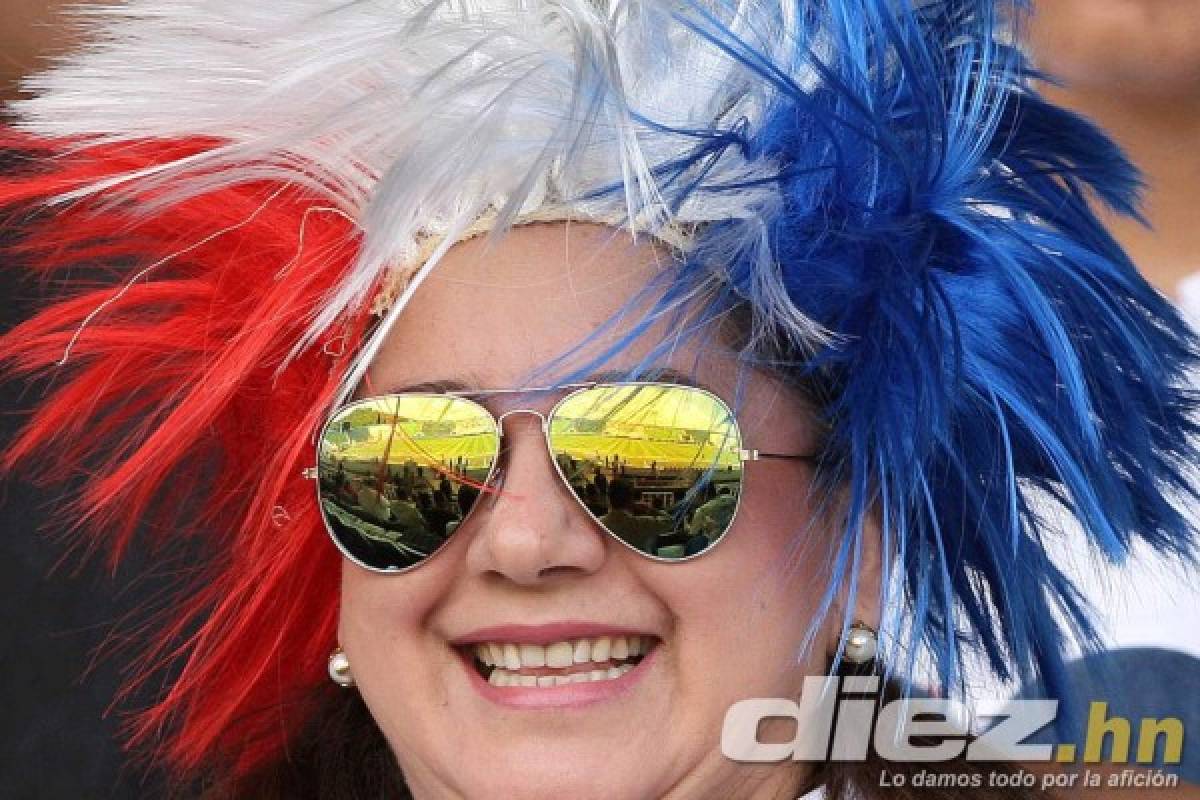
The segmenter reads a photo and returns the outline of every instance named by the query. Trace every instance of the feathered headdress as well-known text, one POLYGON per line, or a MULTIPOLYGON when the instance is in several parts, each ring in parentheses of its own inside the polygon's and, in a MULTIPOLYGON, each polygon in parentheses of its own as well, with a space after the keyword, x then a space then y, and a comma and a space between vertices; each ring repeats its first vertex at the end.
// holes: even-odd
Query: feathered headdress
POLYGON ((1136 540, 1187 557, 1193 539, 1176 503, 1192 494, 1184 473, 1195 460, 1194 397, 1183 388, 1197 345, 1171 306, 1144 282, 1088 206, 1093 199, 1132 215, 1138 177, 1113 144, 1085 120, 1046 103, 1031 86, 1013 36, 1019 0, 707 0, 481 0, 345 2, 341 0, 133 0, 85 12, 87 47, 30 82, 3 145, 17 169, 0 187, 0 203, 27 232, 18 246, 44 275, 66 280, 64 295, 0 340, 0 352, 17 374, 53 374, 53 388, 2 464, 27 463, 49 481, 82 471, 88 481, 69 517, 119 559, 150 512, 177 506, 196 484, 179 476, 219 458, 200 512, 160 536, 202 533, 213 540, 214 559, 197 591, 183 596, 141 672, 175 659, 180 675, 159 702, 136 718, 133 741, 149 741, 168 725, 163 756, 185 770, 220 754, 245 771, 277 756, 304 715, 334 637, 339 564, 301 473, 324 413, 352 389, 415 288, 456 240, 531 220, 590 219, 666 242, 680 257, 658 301, 662 311, 706 288, 717 306, 751 311, 750 353, 785 375, 824 386, 820 411, 829 430, 822 480, 850 490, 826 603, 855 577, 866 515, 878 513, 905 612, 887 621, 894 668, 909 672, 918 651, 932 652, 943 684, 954 685, 963 646, 981 650, 999 675, 1058 680, 1065 634, 1093 635, 1078 594, 1046 554, 1058 506, 1109 559, 1120 560, 1136 540))

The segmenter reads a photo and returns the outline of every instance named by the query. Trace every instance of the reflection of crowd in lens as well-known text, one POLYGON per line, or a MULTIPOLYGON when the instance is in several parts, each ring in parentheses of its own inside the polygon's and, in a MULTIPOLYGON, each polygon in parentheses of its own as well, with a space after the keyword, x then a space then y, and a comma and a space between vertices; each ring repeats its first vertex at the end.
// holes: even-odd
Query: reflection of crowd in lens
MULTIPOLYGON (((616 455, 596 460, 578 459, 563 453, 555 459, 581 502, 607 529, 638 550, 665 558, 679 558, 703 552, 725 533, 736 507, 740 472, 729 468, 705 470, 696 467, 676 468, 654 461, 636 468, 616 455)), ((486 479, 486 466, 456 459, 429 468, 413 462, 383 466, 376 461, 354 463, 340 460, 322 481, 323 496, 369 527, 354 524, 359 534, 384 536, 410 549, 430 553, 460 525, 481 492, 472 483, 486 479)))
POLYGON ((633 468, 615 456, 598 464, 561 454, 556 460, 581 502, 607 529, 638 550, 663 557, 678 558, 703 552, 725 532, 736 508, 737 498, 729 481, 736 481, 738 475, 731 470, 706 471, 694 468, 675 469, 652 462, 645 468, 633 468))
POLYGON ((358 470, 347 470, 345 461, 339 461, 328 484, 321 487, 341 507, 382 528, 400 533, 406 543, 416 545, 421 538, 429 539, 432 546, 452 533, 469 511, 480 491, 469 484, 452 482, 453 473, 429 470, 416 464, 391 465, 385 470, 374 464, 354 465, 358 470))

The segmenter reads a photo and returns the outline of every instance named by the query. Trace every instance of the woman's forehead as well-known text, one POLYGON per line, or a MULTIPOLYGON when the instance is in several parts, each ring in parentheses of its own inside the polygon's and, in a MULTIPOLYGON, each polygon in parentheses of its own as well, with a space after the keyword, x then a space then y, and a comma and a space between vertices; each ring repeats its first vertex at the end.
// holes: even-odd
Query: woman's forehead
MULTIPOLYGON (((647 242, 632 243, 628 233, 598 225, 571 223, 546 223, 517 227, 496 242, 474 239, 458 244, 448 252, 399 317, 371 369, 373 380, 397 385, 435 381, 452 381, 509 387, 585 342, 590 342, 573 360, 576 366, 623 339, 643 318, 655 298, 652 292, 639 301, 651 281, 671 265, 670 256, 647 242)), ((635 364, 671 333, 666 323, 656 323, 627 344, 606 368, 621 369, 635 364)), ((676 366, 695 357, 694 344, 682 343, 672 363, 659 366, 676 366)))
POLYGON ((492 238, 479 236, 457 243, 449 250, 429 278, 429 282, 476 286, 483 291, 498 290, 535 293, 561 291, 584 294, 618 295, 622 290, 631 295, 650 278, 673 264, 672 256, 654 239, 643 234, 636 239, 628 231, 596 223, 563 221, 521 224, 492 238))
POLYGON ((370 369, 371 394, 411 388, 468 391, 554 385, 571 374, 576 379, 616 380, 636 366, 650 368, 642 377, 697 385, 714 392, 735 407, 749 434, 775 427, 786 439, 804 444, 816 434, 799 396, 769 376, 749 368, 719 335, 681 335, 670 313, 647 326, 644 332, 632 337, 600 365, 592 361, 637 328, 662 289, 646 290, 651 281, 673 266, 669 252, 649 241, 634 243, 627 232, 599 225, 574 223, 539 223, 517 227, 495 242, 472 238, 453 247, 401 314, 370 369), (649 363, 642 362, 656 347, 678 336, 662 354, 649 363))

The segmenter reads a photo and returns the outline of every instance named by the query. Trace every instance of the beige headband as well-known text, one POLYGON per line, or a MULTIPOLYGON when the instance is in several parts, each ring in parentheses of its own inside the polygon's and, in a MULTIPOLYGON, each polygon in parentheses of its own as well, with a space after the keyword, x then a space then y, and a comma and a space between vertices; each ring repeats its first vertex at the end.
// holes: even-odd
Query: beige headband
MULTIPOLYGON (((371 302, 371 314, 382 318, 394 304, 408 283, 445 240, 445 234, 428 233, 418 237, 415 254, 401 265, 389 270, 382 281, 380 290, 371 302)), ((545 206, 520 215, 512 222, 511 227, 542 222, 585 222, 608 225, 615 228, 628 229, 628 225, 616 220, 595 218, 580 213, 579 209, 559 206, 545 206)), ((671 222, 652 231, 638 230, 678 253, 687 253, 701 224, 671 222)), ((456 244, 490 233, 495 229, 498 214, 492 207, 454 239, 456 244)))

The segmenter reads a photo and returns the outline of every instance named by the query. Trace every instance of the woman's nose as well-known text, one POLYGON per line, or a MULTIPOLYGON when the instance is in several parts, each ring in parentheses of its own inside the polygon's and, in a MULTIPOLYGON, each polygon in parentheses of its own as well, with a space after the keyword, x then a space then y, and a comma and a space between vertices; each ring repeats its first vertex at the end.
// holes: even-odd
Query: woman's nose
POLYGON ((475 572, 496 574, 522 585, 533 585, 564 576, 589 574, 599 569, 606 558, 607 548, 603 533, 589 517, 560 476, 546 446, 541 417, 533 412, 508 414, 503 420, 504 446, 500 464, 502 475, 496 491, 484 493, 470 523, 474 530, 467 552, 467 567, 475 572))

